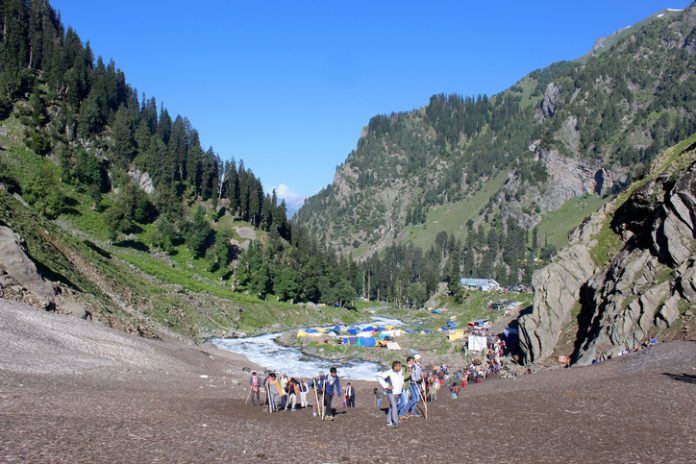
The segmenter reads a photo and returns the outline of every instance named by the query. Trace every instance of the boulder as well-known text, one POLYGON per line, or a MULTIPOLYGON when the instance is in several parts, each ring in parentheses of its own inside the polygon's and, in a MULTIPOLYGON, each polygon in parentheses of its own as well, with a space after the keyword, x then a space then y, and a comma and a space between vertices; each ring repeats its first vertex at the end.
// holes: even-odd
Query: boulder
POLYGON ((46 308, 52 305, 55 291, 52 285, 44 280, 39 273, 34 263, 27 255, 21 237, 8 228, 0 225, 0 271, 8 276, 11 281, 15 282, 15 292, 24 295, 27 302, 35 306, 46 308))

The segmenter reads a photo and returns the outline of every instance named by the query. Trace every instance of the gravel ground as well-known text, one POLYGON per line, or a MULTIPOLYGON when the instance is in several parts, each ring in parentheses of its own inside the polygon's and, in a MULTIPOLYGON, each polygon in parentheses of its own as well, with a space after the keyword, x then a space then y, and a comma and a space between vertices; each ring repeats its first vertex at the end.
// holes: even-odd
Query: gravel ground
POLYGON ((547 371, 514 379, 492 380, 469 387, 457 401, 442 397, 429 405, 429 420, 413 419, 401 423, 398 429, 387 428, 384 413, 375 409, 370 392, 375 384, 357 382, 357 408, 346 411, 339 407, 335 422, 321 422, 307 410, 270 414, 264 409, 244 405, 246 375, 241 368, 252 367, 245 359, 208 347, 188 346, 175 341, 152 341, 109 330, 96 324, 64 316, 39 312, 20 304, 0 300, 0 463, 34 462, 39 463, 233 463, 237 462, 376 463, 434 462, 563 463, 613 462, 639 463, 696 461, 696 342, 668 343, 597 366, 547 371))

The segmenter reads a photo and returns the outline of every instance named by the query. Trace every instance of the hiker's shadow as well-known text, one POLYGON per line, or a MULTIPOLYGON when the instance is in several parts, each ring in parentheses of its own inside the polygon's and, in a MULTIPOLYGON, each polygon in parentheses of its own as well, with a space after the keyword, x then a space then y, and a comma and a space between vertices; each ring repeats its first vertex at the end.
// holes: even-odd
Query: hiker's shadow
POLYGON ((663 375, 670 377, 672 380, 696 384, 696 375, 689 374, 683 373, 681 374, 663 373, 663 375))

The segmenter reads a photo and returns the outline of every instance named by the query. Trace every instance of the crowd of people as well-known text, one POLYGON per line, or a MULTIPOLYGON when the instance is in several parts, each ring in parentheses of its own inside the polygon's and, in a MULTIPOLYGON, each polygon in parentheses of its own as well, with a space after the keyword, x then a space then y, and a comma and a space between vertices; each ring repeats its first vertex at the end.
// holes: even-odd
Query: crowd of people
MULTIPOLYGON (((473 358, 468 366, 453 368, 444 363, 438 366, 424 368, 421 355, 408 356, 404 364, 399 361, 393 361, 389 370, 380 373, 375 377, 381 386, 373 389, 377 409, 382 410, 386 406, 386 418, 388 427, 398 427, 400 422, 425 415, 426 420, 428 403, 437 400, 440 390, 448 391, 450 398, 455 399, 472 383, 482 383, 489 375, 500 372, 501 360, 506 344, 498 337, 489 337, 488 347, 481 356, 473 358)), ((318 377, 309 379, 289 377, 286 373, 279 377, 273 372, 267 372, 263 379, 254 371, 249 380, 249 396, 254 406, 265 406, 271 413, 281 411, 296 411, 302 408, 308 408, 308 395, 312 395, 311 399, 313 414, 327 420, 335 420, 334 398, 340 399, 340 405, 345 408, 354 408, 356 401, 356 391, 350 382, 343 389, 336 367, 331 367, 328 374, 321 373, 318 377), (263 402, 260 393, 263 389, 265 396, 263 402)))
POLYGON ((252 372, 249 381, 249 393, 247 401, 251 398, 253 406, 262 406, 268 408, 270 413, 282 411, 296 411, 301 408, 308 408, 308 396, 311 391, 315 398, 312 403, 314 415, 321 415, 323 419, 333 420, 335 412, 333 405, 334 396, 340 398, 344 407, 355 407, 355 390, 351 383, 347 383, 346 387, 342 390, 336 367, 331 367, 328 375, 322 373, 318 378, 306 380, 301 378, 290 377, 284 373, 279 379, 275 372, 266 372, 263 380, 256 372, 252 372), (261 401, 261 392, 262 388, 265 394, 265 399, 261 401))

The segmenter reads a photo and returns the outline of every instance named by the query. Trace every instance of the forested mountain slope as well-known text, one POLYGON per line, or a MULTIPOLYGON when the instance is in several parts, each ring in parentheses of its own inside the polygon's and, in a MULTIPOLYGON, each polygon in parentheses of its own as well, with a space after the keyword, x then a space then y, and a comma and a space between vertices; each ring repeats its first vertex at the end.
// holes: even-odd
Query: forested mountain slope
POLYGON ((238 330, 251 331, 277 324, 291 325, 311 320, 349 319, 354 316, 343 307, 355 296, 352 267, 316 245, 304 232, 288 223, 285 204, 272 192, 264 192, 260 181, 242 161, 223 161, 212 148, 203 149, 198 133, 184 116, 173 116, 152 97, 140 96, 113 62, 106 63, 71 29, 64 30, 59 15, 46 0, 0 0, 0 242, 7 252, 0 255, 0 297, 20 299, 45 308, 74 313, 147 334, 177 332, 193 338, 238 330), (332 308, 323 310, 290 304, 299 302, 328 303, 332 308))
POLYGON ((493 96, 434 95, 426 106, 415 111, 372 117, 354 150, 337 170, 333 183, 305 203, 295 219, 322 242, 354 257, 366 257, 395 243, 414 244, 427 251, 440 231, 472 253, 462 257, 461 270, 464 275, 486 274, 513 284, 531 276, 525 265, 545 252, 547 259, 556 247, 566 241, 565 233, 606 200, 602 197, 620 191, 648 165, 660 150, 696 131, 696 108, 692 103, 696 94, 696 5, 682 11, 665 11, 599 42, 592 52, 575 61, 560 62, 529 74, 509 89, 493 96))

